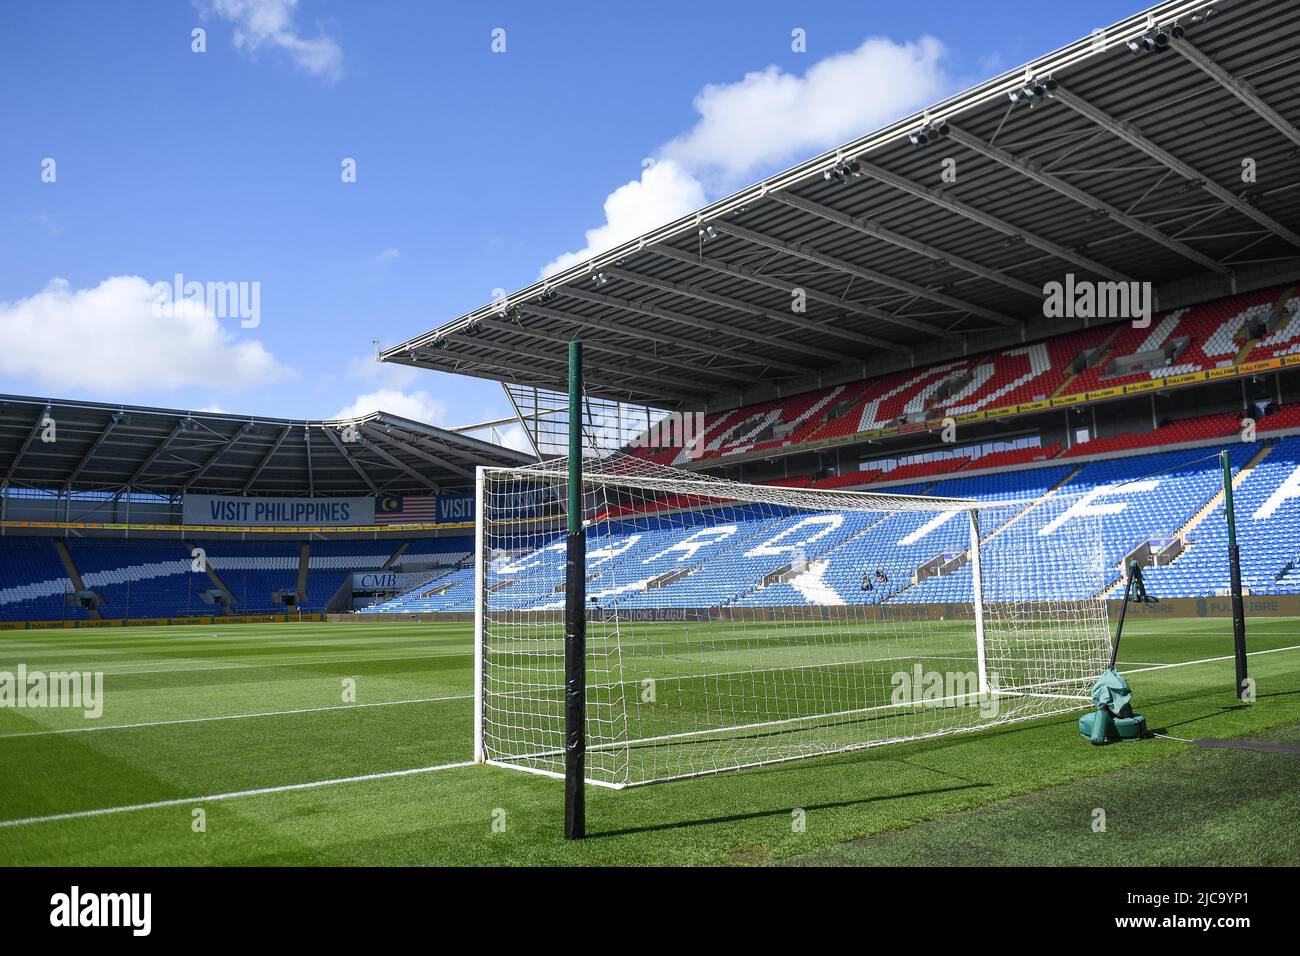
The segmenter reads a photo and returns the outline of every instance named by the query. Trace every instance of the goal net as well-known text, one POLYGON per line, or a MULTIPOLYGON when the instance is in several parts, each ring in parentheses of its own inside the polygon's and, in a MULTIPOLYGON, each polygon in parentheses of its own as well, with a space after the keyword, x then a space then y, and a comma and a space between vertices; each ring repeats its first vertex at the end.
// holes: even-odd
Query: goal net
MULTIPOLYGON (((586 782, 623 787, 985 728, 1082 707, 1110 652, 1103 593, 1109 570, 1096 514, 1061 499, 987 501, 742 484, 686 472, 618 454, 584 460, 582 497, 586 560, 586 782)), ((478 470, 475 759, 562 777, 565 737, 564 657, 567 461, 561 459, 522 468, 478 470)))

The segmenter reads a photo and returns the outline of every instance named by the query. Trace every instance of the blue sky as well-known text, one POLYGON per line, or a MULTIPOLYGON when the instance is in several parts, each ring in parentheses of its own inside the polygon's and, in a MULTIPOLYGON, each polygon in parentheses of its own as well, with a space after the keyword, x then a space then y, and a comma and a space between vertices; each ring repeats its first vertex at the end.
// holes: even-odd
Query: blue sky
POLYGON ((496 383, 374 366, 371 339, 391 345, 537 279, 546 265, 634 233, 1132 13, 1133 1, 1061 0, 1032 7, 1008 0, 918 0, 912 3, 662 2, 653 5, 205 0, 197 3, 51 2, 0 7, 0 392, 321 418, 371 405, 452 425, 508 412, 496 383), (149 305, 149 286, 179 273, 193 281, 260 283, 259 324, 149 305), (356 160, 356 183, 341 182, 343 159, 356 160), (206 52, 191 50, 194 28, 206 30, 206 52), (806 32, 806 53, 791 50, 794 29, 806 32), (496 28, 504 29, 505 53, 491 50, 496 28), (54 182, 42 181, 46 159, 54 159, 54 182))

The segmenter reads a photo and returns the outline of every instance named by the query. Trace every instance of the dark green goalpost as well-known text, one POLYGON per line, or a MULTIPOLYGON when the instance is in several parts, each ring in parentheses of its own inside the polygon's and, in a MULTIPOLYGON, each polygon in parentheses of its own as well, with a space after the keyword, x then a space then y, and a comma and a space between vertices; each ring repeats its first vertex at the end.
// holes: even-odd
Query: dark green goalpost
POLYGON ((1244 608, 1242 593, 1239 550, 1236 539, 1235 514, 1233 498, 1232 469, 1228 451, 1224 450, 1220 455, 1223 473, 1225 514, 1228 532, 1228 553, 1230 572, 1230 592, 1232 612, 1236 677, 1235 694, 1239 700, 1247 700, 1247 667, 1244 608))
POLYGON ((585 803, 584 784, 585 744, 585 539, 583 527, 582 448, 581 408, 582 392, 582 351, 580 341, 569 342, 569 382, 567 512, 564 661, 565 679, 565 839, 582 839, 585 835, 585 803))

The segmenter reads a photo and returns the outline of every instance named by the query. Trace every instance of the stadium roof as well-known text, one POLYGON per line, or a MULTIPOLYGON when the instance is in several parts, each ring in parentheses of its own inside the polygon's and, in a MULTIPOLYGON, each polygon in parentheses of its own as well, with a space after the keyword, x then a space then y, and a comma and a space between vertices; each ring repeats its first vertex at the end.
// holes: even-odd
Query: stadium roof
POLYGON ((347 420, 309 421, 0 395, 0 482, 6 487, 117 491, 125 489, 163 494, 198 493, 270 495, 359 496, 374 494, 428 494, 472 488, 475 464, 515 466, 536 460, 531 455, 382 412, 347 420), (47 432, 46 418, 53 422, 53 432, 47 432))
POLYGON ((1046 337, 1085 323, 1043 318, 1043 285, 1073 272, 1079 279, 1152 281, 1161 310, 1300 278, 1300 6, 1293 0, 1170 0, 784 173, 381 353, 386 361, 551 389, 564 388, 566 340, 584 340, 586 389, 599 397, 671 408, 718 409, 1046 337), (1136 56, 1129 46, 1159 35, 1163 48, 1136 56), (791 310, 794 289, 806 290, 806 313, 791 310), (1254 161, 1258 183, 1243 183, 1243 160, 1254 161), (940 178, 947 158, 956 160, 956 183, 940 178))

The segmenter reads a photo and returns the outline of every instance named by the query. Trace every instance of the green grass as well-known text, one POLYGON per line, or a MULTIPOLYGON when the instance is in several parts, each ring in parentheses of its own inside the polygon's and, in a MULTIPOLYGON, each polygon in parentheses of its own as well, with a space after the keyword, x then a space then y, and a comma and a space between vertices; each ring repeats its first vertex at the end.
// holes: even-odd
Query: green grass
MULTIPOLYGON (((1257 846, 1279 812, 1294 816, 1300 757, 1199 749, 1164 738, 1096 749, 1076 735, 1075 715, 626 791, 588 790, 589 839, 577 845, 561 841, 562 785, 552 778, 474 765, 379 779, 213 800, 213 795, 460 763, 470 758, 472 658, 468 625, 285 624, 0 633, 0 668, 104 670, 106 713, 96 721, 70 710, 0 710, 0 822, 176 800, 192 803, 0 827, 0 864, 750 864, 787 862, 1080 862, 1143 833, 1151 836, 1136 862, 1298 862, 1296 844, 1275 839, 1257 854, 1224 852, 1238 838, 1257 846), (1110 808, 1108 835, 1080 834, 1077 809, 1110 808), (343 680, 355 680, 358 705, 343 705, 343 680), (206 833, 192 832, 193 810, 206 813, 206 833), (796 807, 807 813, 803 833, 790 826, 796 807), (1144 794, 1177 792, 1178 798, 1145 799, 1144 794), (1025 853, 1007 852, 1008 832, 1025 853), (492 831, 504 811, 505 832, 492 831)), ((1300 650, 1252 656, 1259 700, 1248 707, 1234 702, 1231 661, 1131 673, 1137 703, 1154 728, 1181 737, 1295 737, 1300 715, 1300 650)), ((1135 667, 1223 656, 1231 652, 1230 622, 1211 620, 1133 622, 1121 655, 1135 667)), ((1300 644, 1300 621, 1251 620, 1252 652, 1300 644)))
MULTIPOLYGON (((1060 786, 800 856, 786 862, 814 866, 912 865, 921 860, 941 861, 944 865, 1033 866, 1047 860, 1061 865, 1090 866, 1293 865, 1300 857, 1300 787, 1300 756, 1198 747, 1188 752, 1060 786)), ((1300 723, 1291 723, 1262 732, 1269 741, 1300 746, 1300 723)))

